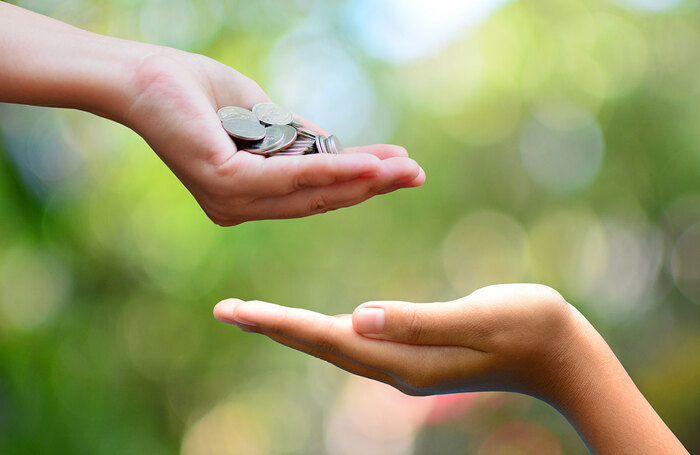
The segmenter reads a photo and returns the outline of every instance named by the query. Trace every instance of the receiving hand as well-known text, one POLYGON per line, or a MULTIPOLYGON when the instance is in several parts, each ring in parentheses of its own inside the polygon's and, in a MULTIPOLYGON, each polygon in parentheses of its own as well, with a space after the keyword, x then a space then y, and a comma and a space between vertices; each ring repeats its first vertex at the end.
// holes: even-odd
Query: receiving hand
POLYGON ((688 453, 646 400, 602 338, 581 314, 555 291, 545 286, 528 284, 509 284, 485 287, 461 299, 445 303, 368 302, 359 306, 352 315, 327 316, 307 310, 290 308, 257 301, 224 300, 215 306, 214 314, 219 320, 237 325, 247 332, 261 333, 280 343, 330 362, 350 372, 387 383, 409 395, 421 395, 471 391, 495 390, 520 392, 543 399, 559 409, 574 426, 592 454, 608 454, 671 455, 688 453))
MULTIPOLYGON (((165 48, 139 61, 128 89, 130 102, 124 114, 114 116, 142 136, 189 190, 210 218, 219 225, 229 226, 252 220, 302 217, 357 204, 373 196, 401 188, 421 185, 426 177, 422 170, 401 147, 389 145, 375 145, 350 149, 342 155, 315 155, 274 157, 270 158, 238 151, 217 117, 217 109, 228 104, 247 108, 269 99, 256 83, 227 66, 203 56, 165 48)), ((305 128, 324 132, 314 125, 304 121, 305 128)))
POLYGON ((569 363, 571 355, 570 350, 579 324, 576 311, 555 290, 539 285, 514 284, 485 287, 459 300, 444 303, 368 302, 361 305, 351 315, 328 316, 302 309, 288 308, 264 302, 247 302, 231 299, 220 302, 213 311, 218 320, 238 325, 245 330, 264 334, 278 342, 328 361, 350 372, 387 383, 408 394, 419 395, 482 390, 509 390, 547 397, 552 382, 562 378, 561 366, 569 363))

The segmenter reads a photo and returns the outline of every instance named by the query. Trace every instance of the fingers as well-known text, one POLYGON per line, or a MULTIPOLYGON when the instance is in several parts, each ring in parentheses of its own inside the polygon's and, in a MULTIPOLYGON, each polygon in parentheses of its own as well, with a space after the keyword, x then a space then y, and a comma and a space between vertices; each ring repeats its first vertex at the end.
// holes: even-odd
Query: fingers
MULTIPOLYGON (((251 331, 263 334, 275 341, 286 346, 313 356, 330 363, 350 373, 380 381, 403 390, 405 386, 400 379, 388 373, 367 366, 348 358, 324 350, 310 344, 304 343, 284 335, 259 328, 256 328, 251 331)), ((349 318, 347 324, 350 325, 349 318)))
POLYGON ((403 182, 412 182, 420 173, 420 169, 414 161, 407 158, 391 158, 381 162, 380 172, 377 176, 360 178, 330 185, 303 189, 284 196, 257 200, 251 208, 250 216, 254 217, 258 216, 269 217, 269 213, 275 213, 277 218, 291 218, 305 216, 345 207, 359 203, 375 195, 380 194, 398 186, 403 182))
POLYGON ((362 336, 353 330, 352 321, 349 317, 332 317, 302 309, 288 308, 260 301, 245 302, 234 299, 228 299, 216 305, 214 312, 217 319, 244 327, 246 331, 253 331, 262 333, 280 343, 330 362, 350 372, 387 383, 408 394, 415 395, 486 389, 491 362, 489 354, 459 346, 434 346, 414 345, 373 339, 362 336))
POLYGON ((378 194, 384 194, 403 188, 412 188, 422 186, 426 179, 425 171, 421 168, 418 175, 414 179, 398 183, 379 192, 378 194))
POLYGON ((414 303, 394 301, 385 301, 367 302, 359 306, 353 313, 353 327, 358 333, 372 338, 419 345, 464 346, 481 351, 492 328, 491 322, 493 318, 483 305, 472 305, 463 299, 449 302, 425 303, 414 303))
MULTIPOLYGON (((260 301, 252 301, 246 302, 234 299, 228 299, 217 304, 214 310, 215 317, 222 322, 254 326, 256 331, 261 331, 269 335, 276 334, 333 355, 339 356, 361 366, 404 377, 409 374, 405 368, 422 355, 420 351, 423 347, 392 343, 388 343, 364 337, 355 332, 349 319, 333 317, 303 309, 285 307, 260 301)), ((351 366, 343 363, 343 368, 351 366)))
POLYGON ((425 183, 426 177, 425 171, 421 168, 418 175, 412 180, 406 183, 403 187, 407 188, 412 187, 417 187, 422 185, 425 183))
POLYGON ((357 178, 375 176, 381 172, 381 161, 374 156, 367 154, 343 155, 320 155, 275 157, 261 160, 246 153, 241 153, 235 155, 226 165, 232 167, 231 173, 235 175, 230 179, 232 185, 245 188, 255 188, 259 197, 282 196, 304 188, 324 186, 357 178))

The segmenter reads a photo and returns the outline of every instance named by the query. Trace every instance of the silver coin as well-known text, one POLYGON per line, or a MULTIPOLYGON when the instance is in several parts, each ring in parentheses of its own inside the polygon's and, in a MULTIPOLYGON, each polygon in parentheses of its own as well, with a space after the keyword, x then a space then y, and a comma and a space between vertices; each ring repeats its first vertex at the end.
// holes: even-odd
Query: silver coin
POLYGON ((311 148, 313 144, 308 144, 295 142, 290 148, 307 149, 311 148))
POLYGON ((316 147, 316 151, 317 149, 318 153, 326 153, 322 150, 324 149, 321 147, 321 141, 323 140, 323 136, 316 136, 316 143, 314 144, 316 147))
POLYGON ((274 103, 259 103, 254 106, 252 110, 258 120, 269 125, 287 125, 294 120, 292 112, 288 109, 274 103))
POLYGON ((282 151, 276 152, 279 153, 290 153, 295 152, 302 153, 306 153, 310 150, 307 148, 293 148, 291 147, 282 151))
POLYGON ((233 118, 246 119, 255 121, 259 121, 253 112, 247 109, 241 107, 235 106, 225 106, 217 111, 218 118, 222 121, 228 118, 233 118))
POLYGON ((283 130, 278 126, 274 125, 265 128, 265 137, 259 141, 247 144, 241 147, 242 150, 252 153, 264 154, 269 150, 281 144, 284 138, 283 130))
POLYGON ((296 141, 288 148, 309 148, 314 143, 304 143, 297 141, 296 141))
POLYGON ((222 121, 222 124, 224 128, 228 133, 232 137, 244 140, 259 140, 265 138, 265 127, 258 122, 247 119, 235 118, 228 118, 222 121))
POLYGON ((329 152, 326 146, 326 139, 328 139, 324 136, 317 136, 315 144, 319 154, 320 153, 325 154, 329 153, 329 152))
POLYGON ((273 148, 265 152, 265 154, 273 154, 277 152, 281 151, 289 147, 293 144, 297 137, 296 129, 288 125, 277 125, 282 131, 283 137, 282 141, 273 148))
POLYGON ((311 138, 314 138, 318 135, 313 132, 302 127, 296 127, 297 130, 300 135, 311 138))
POLYGON ((328 148, 330 153, 337 154, 343 153, 344 149, 341 143, 337 137, 338 136, 332 135, 328 138, 327 142, 328 148))
POLYGON ((303 127, 303 123, 299 122, 299 121, 295 119, 289 124, 294 127, 298 130, 303 127))

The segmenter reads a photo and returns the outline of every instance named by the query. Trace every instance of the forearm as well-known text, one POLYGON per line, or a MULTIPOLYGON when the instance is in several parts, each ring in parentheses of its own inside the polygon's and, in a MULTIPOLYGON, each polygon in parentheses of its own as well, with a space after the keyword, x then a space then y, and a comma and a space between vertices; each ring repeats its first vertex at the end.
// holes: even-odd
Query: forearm
POLYGON ((578 336, 571 340, 572 348, 568 354, 572 362, 562 362, 563 374, 559 375, 559 383, 549 394, 549 401, 563 413, 576 429, 593 454, 633 454, 637 455, 688 454, 686 450, 646 400, 603 339, 587 321, 577 312, 578 336))
POLYGON ((82 109, 117 121, 127 111, 130 101, 130 80, 138 62, 150 53, 157 52, 157 47, 94 34, 6 3, 0 3, 0 102, 5 102, 82 109))

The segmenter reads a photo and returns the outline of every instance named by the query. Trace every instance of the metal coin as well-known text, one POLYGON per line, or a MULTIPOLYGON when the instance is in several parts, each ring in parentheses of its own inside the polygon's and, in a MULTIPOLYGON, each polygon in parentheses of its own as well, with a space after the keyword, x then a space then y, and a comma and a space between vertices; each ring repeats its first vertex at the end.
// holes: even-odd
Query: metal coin
POLYGON ((288 125, 278 125, 276 126, 282 130, 283 137, 282 141, 273 148, 264 153, 269 154, 273 154, 287 148, 293 144, 297 137, 296 129, 288 125))
POLYGON ((254 106, 252 110, 258 120, 269 125, 287 125, 294 120, 292 112, 288 109, 274 103, 259 103, 254 106))
POLYGON ((259 140, 265 138, 265 127, 258 122, 247 119, 233 118, 228 118, 222 121, 222 124, 224 128, 228 133, 232 137, 244 140, 259 140))
POLYGON ((251 153, 265 154, 268 150, 272 149, 281 143, 284 138, 283 130, 278 126, 270 126, 265 128, 265 137, 259 141, 247 144, 241 147, 241 149, 251 153))
POLYGON ((253 112, 247 109, 241 107, 235 106, 225 106, 218 110, 217 114, 220 120, 222 121, 228 118, 233 118, 246 119, 255 121, 259 121, 253 112))
POLYGON ((325 136, 317 136, 316 146, 320 153, 326 154, 330 153, 329 149, 328 148, 328 138, 325 136))
POLYGON ((341 143, 337 137, 338 136, 332 135, 328 138, 327 144, 329 149, 329 153, 338 154, 343 153, 344 149, 341 143))
POLYGON ((276 152, 279 153, 286 153, 295 152, 306 153, 310 150, 307 148, 297 148, 291 147, 282 151, 276 152))
POLYGON ((296 141, 288 148, 308 148, 313 144, 308 143, 304 143, 297 141, 296 141))
POLYGON ((296 128, 299 134, 303 136, 311 139, 315 139, 317 135, 311 131, 300 127, 301 128, 296 128))
POLYGON ((315 143, 313 142, 302 142, 296 141, 293 145, 294 147, 301 148, 309 148, 315 143))
POLYGON ((322 139, 323 137, 319 135, 318 137, 317 135, 315 142, 315 146, 319 154, 320 153, 324 153, 324 152, 321 146, 322 139))

